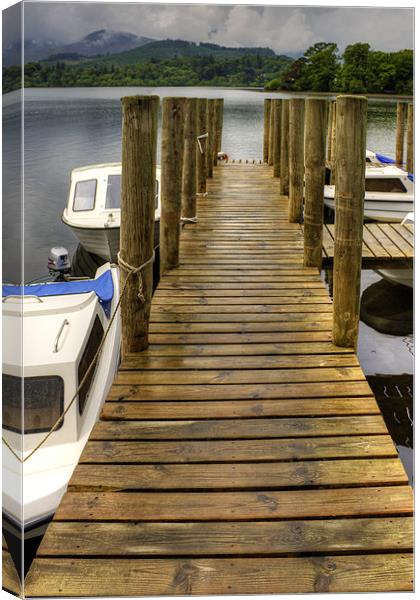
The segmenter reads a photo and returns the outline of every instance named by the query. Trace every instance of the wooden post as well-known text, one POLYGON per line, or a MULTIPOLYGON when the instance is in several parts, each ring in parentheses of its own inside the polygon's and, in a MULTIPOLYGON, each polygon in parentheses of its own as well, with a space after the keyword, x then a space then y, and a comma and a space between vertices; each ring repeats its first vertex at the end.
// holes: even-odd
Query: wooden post
POLYGON ((321 271, 322 263, 323 210, 324 204, 325 164, 326 142, 326 129, 327 101, 319 99, 307 99, 305 106, 305 150, 304 154, 305 160, 305 201, 304 224, 304 251, 303 266, 308 267, 316 267, 321 271))
POLYGON ((264 101, 264 126, 263 149, 263 162, 268 164, 269 140, 270 118, 270 107, 271 99, 267 98, 264 101))
POLYGON ((214 150, 213 165, 216 166, 218 165, 218 154, 221 150, 222 144, 223 116, 224 106, 224 99, 215 99, 215 143, 214 150))
POLYGON ((280 177, 280 155, 281 133, 281 121, 282 99, 274 99, 272 103, 274 115, 273 122, 273 131, 272 135, 273 145, 273 173, 274 177, 280 177))
MULTIPOLYGON (((133 267, 138 267, 150 260, 153 255, 154 241, 155 190, 156 172, 157 129, 159 100, 159 96, 134 96, 122 98, 123 119, 122 132, 122 182, 121 203, 120 254, 123 261, 133 267)), ((139 276, 131 275, 126 287, 121 303, 122 335, 122 354, 141 351, 148 346, 148 333, 153 280, 153 263, 151 262, 141 272, 145 302, 139 300, 139 276)), ((122 290, 127 278, 127 273, 122 267, 120 273, 122 290)))
POLYGON ((407 150, 406 167, 408 173, 414 173, 414 147, 413 149, 414 141, 414 134, 413 111, 413 104, 409 104, 407 114, 407 137, 406 146, 407 150))
POLYGON ((336 154, 336 112, 337 107, 336 105, 336 101, 334 101, 332 107, 332 119, 331 142, 330 165, 331 174, 330 175, 330 184, 334 186, 335 180, 335 176, 336 154))
MULTIPOLYGON (((207 171, 206 162, 208 137, 201 137, 201 139, 197 139, 196 147, 197 173, 197 193, 201 195, 206 194, 206 177, 207 171)), ((197 130, 197 137, 207 135, 207 98, 199 98, 198 101, 197 130)))
POLYGON ((196 170, 197 156, 196 152, 197 140, 197 114, 198 98, 188 98, 186 102, 185 136, 184 145, 183 167, 182 180, 182 217, 188 218, 192 218, 196 217, 196 170))
POLYGON ((333 106, 334 102, 329 100, 328 105, 328 121, 327 138, 327 142, 326 159, 328 163, 331 161, 331 153, 332 139, 333 117, 333 106))
POLYGON ((303 205, 304 177, 304 129, 305 99, 292 98, 289 102, 289 188, 289 222, 298 223, 302 221, 303 205))
POLYGON ((407 104, 403 102, 398 102, 397 105, 396 140, 396 165, 403 166, 404 150, 404 142, 405 124, 407 109, 407 104))
POLYGON ((335 229, 333 289, 333 343, 339 346, 356 348, 358 335, 360 304, 360 289, 365 181, 366 153, 367 99, 362 96, 338 96, 336 106, 336 124, 337 128, 336 139, 335 229))
POLYGON ((214 156, 215 140, 216 108, 215 110, 216 99, 208 99, 207 122, 207 130, 209 134, 207 141, 207 177, 212 179, 213 175, 213 168, 214 156))
POLYGON ((270 106, 270 114, 269 137, 268 161, 269 166, 273 166, 273 147, 274 125, 274 99, 271 99, 270 106))
POLYGON ((284 195, 288 196, 289 192, 289 100, 283 100, 282 103, 281 126, 281 138, 280 161, 280 195, 284 195))
POLYGON ((162 121, 161 177, 161 208, 160 231, 160 271, 161 275, 167 270, 177 267, 179 263, 179 243, 181 210, 182 180, 184 145, 184 126, 186 98, 170 98, 163 98, 162 121))

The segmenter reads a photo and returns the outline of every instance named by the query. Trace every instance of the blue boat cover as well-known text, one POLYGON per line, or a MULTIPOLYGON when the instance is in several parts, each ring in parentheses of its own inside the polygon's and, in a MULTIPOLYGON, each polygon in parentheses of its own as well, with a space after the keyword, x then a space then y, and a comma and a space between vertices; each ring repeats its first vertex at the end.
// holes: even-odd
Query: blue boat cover
POLYGON ((414 182, 414 174, 409 173, 408 175, 408 179, 413 182, 414 182))
POLYGON ((386 164, 395 164, 395 160, 392 158, 382 154, 378 153, 376 153, 376 157, 381 163, 386 164))
POLYGON ((33 295, 41 297, 80 294, 84 293, 95 292, 104 311, 109 319, 110 314, 111 304, 114 293, 114 287, 111 270, 109 269, 96 279, 56 282, 20 286, 16 285, 2 285, 2 297, 12 296, 33 295))

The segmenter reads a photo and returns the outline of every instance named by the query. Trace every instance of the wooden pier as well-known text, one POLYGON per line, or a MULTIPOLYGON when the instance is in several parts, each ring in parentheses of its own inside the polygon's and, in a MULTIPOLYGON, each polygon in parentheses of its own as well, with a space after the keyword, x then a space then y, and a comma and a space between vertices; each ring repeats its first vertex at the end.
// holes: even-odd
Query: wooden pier
POLYGON ((381 592, 412 590, 412 495, 407 478, 377 404, 352 349, 332 345, 332 302, 316 268, 303 268, 303 234, 299 223, 288 223, 288 198, 279 196, 279 184, 268 165, 236 163, 217 167, 207 185, 208 195, 198 200, 198 223, 183 226, 178 267, 164 273, 152 302, 148 348, 138 353, 127 354, 61 504, 43 540, 25 582, 26 597, 301 593, 320 592, 381 592))

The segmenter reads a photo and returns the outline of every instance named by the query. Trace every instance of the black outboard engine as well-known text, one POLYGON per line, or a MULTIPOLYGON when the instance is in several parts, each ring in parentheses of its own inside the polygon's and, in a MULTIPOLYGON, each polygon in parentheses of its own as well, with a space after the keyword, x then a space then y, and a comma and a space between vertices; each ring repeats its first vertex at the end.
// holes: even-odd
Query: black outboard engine
POLYGON ((70 274, 71 270, 71 264, 68 251, 65 247, 53 247, 50 251, 48 259, 48 270, 51 276, 57 281, 63 281, 67 279, 70 274))

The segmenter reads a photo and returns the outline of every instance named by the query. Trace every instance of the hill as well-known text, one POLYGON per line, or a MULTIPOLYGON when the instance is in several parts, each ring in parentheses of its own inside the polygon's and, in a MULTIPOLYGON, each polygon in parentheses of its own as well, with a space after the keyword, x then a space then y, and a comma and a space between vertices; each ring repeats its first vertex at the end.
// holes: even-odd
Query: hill
POLYGON ((116 65, 132 65, 150 61, 164 60, 181 57, 199 57, 212 56, 215 58, 237 58, 245 56, 255 56, 276 57, 275 52, 269 48, 255 47, 246 47, 236 48, 220 46, 215 44, 201 42, 197 43, 181 40, 174 40, 169 39, 165 40, 151 42, 137 48, 97 59, 100 62, 105 62, 112 63, 116 65))

